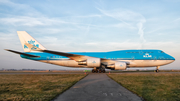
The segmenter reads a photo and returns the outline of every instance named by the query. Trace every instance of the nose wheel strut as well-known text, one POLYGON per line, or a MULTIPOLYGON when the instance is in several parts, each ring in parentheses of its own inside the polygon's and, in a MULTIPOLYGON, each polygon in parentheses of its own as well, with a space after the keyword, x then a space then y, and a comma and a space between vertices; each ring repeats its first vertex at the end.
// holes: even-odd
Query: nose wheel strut
POLYGON ((157 66, 156 69, 157 74, 159 71, 159 67, 161 66, 157 66))

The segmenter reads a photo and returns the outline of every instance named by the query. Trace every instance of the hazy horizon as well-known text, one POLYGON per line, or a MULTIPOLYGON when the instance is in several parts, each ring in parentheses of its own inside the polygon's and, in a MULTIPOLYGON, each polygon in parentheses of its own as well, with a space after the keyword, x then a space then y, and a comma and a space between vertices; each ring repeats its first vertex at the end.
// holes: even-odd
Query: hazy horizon
MULTIPOLYGON (((129 1, 119 0, 110 1, 106 0, 86 0, 82 1, 78 0, 75 1, 71 0, 62 1, 46 0, 31 1, 17 0, 0 0, 0 47, 0 69, 4 68, 7 69, 28 69, 32 68, 43 69, 68 69, 68 67, 57 66, 55 65, 43 63, 25 59, 22 59, 19 55, 3 50, 8 49, 24 52, 17 34, 17 31, 26 31, 39 42, 48 49, 53 50, 65 52, 90 52, 94 51, 98 52, 103 51, 113 51, 117 50, 138 49, 159 49, 172 56, 176 59, 173 63, 160 67, 160 69, 179 69, 180 60, 180 56, 179 52, 180 48, 180 9, 180 1, 176 0, 158 0, 160 1, 152 0, 151 1, 145 0, 140 0, 136 1, 132 0, 129 1)), ((148 69, 156 69, 154 67, 148 69)))

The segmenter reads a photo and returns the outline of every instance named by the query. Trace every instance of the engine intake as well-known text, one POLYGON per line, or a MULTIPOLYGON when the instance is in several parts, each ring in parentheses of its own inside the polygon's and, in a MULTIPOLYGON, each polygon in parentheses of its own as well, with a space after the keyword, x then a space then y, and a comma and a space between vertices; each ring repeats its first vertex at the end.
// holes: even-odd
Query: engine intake
POLYGON ((114 70, 126 70, 127 66, 125 62, 116 62, 116 63, 111 65, 107 65, 107 68, 110 68, 114 70))
POLYGON ((78 62, 78 65, 86 65, 88 67, 100 67, 101 63, 101 59, 99 58, 91 58, 87 59, 88 60, 78 62))

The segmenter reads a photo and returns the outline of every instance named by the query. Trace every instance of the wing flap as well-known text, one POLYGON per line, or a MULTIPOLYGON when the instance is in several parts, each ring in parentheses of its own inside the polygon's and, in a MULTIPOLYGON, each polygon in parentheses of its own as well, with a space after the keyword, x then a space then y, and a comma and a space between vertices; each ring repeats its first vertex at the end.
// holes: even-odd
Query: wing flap
POLYGON ((39 51, 53 54, 64 56, 68 57, 71 56, 79 56, 79 55, 67 53, 54 51, 48 50, 37 50, 39 51))

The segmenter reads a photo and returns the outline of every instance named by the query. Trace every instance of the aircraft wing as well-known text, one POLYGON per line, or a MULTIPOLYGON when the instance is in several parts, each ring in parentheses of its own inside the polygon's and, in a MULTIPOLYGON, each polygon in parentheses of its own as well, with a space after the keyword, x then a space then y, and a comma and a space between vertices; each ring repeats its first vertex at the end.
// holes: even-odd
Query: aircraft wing
MULTIPOLYGON (((64 56, 76 61, 84 61, 90 58, 96 58, 98 57, 93 57, 82 55, 68 53, 62 52, 53 51, 49 50, 35 50, 38 51, 54 54, 64 56)), ((101 58, 101 63, 103 63, 105 65, 112 64, 118 61, 114 60, 113 60, 101 58)), ((130 63, 126 62, 124 62, 128 65, 130 63)))
MULTIPOLYGON (((27 45, 31 50, 36 51, 44 52, 58 55, 67 57, 78 62, 79 61, 84 61, 90 58, 97 58, 99 57, 94 57, 82 55, 68 53, 56 51, 48 50, 43 50, 31 44, 27 43, 24 44, 27 45)), ((114 60, 113 60, 101 58, 101 63, 105 65, 112 64, 113 64, 118 61, 114 60)), ((126 62, 124 62, 128 65, 130 63, 126 62)))
POLYGON ((74 54, 62 52, 53 51, 49 50, 43 50, 31 44, 27 43, 24 44, 31 50, 29 51, 36 51, 49 53, 58 55, 68 57, 73 60, 78 61, 83 61, 89 59, 87 58, 92 58, 92 57, 81 55, 74 54))
POLYGON ((39 57, 41 56, 32 55, 20 52, 12 50, 6 49, 5 50, 18 54, 22 55, 21 54, 26 56, 33 57, 39 57))
POLYGON ((49 53, 63 56, 68 57, 73 60, 78 61, 83 61, 89 58, 93 58, 92 57, 81 55, 68 53, 62 52, 53 51, 49 50, 35 50, 38 51, 49 53))

